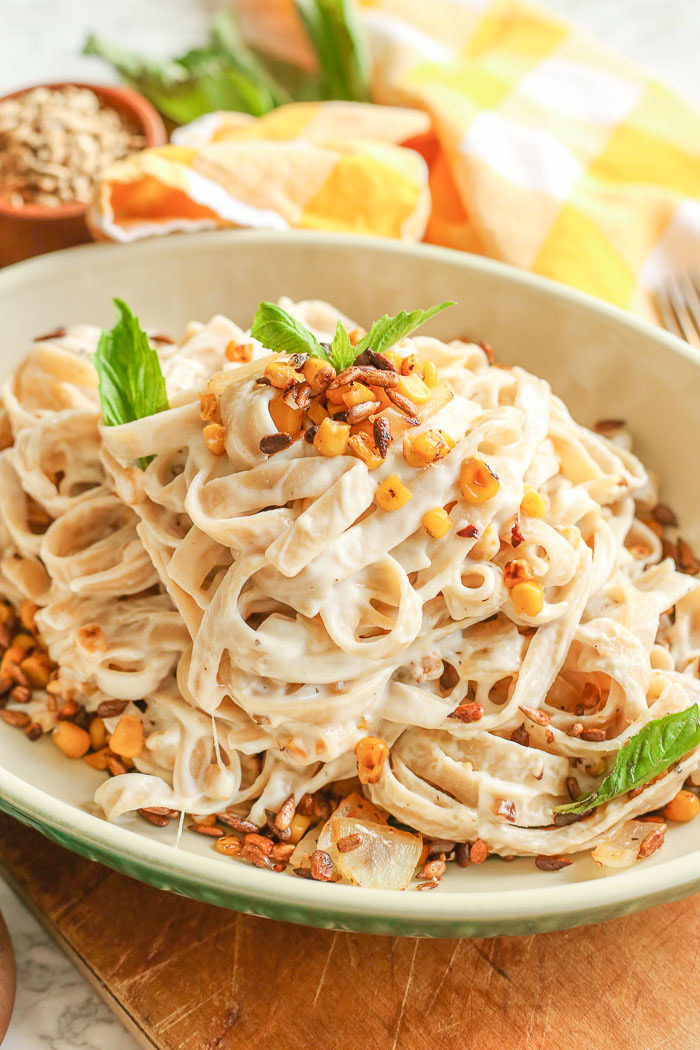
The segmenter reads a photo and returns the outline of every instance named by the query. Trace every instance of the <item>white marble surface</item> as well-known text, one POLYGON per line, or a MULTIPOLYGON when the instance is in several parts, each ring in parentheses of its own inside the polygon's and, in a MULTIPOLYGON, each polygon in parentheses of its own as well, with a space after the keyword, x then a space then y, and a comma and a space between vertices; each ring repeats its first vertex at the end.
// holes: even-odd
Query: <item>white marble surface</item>
MULTIPOLYGON (((109 80, 109 74, 100 61, 79 55, 81 43, 88 31, 96 31, 117 42, 155 54, 175 53, 202 38, 211 14, 225 4, 223 0, 0 0, 0 92, 36 81, 67 78, 109 80)), ((18 967, 18 996, 12 1023, 2 1050, 135 1050, 136 1044, 7 887, 0 880, 0 906, 13 937, 18 967)), ((697 100, 700 96, 700 63, 697 56, 700 37, 700 0, 549 0, 549 6, 574 20, 600 38, 648 66, 657 75, 697 100)))
POLYGON ((137 1045, 82 977, 4 882, 0 879, 0 908, 10 931, 15 951, 17 970, 17 998, 11 1024, 1 1050, 137 1050, 137 1045))

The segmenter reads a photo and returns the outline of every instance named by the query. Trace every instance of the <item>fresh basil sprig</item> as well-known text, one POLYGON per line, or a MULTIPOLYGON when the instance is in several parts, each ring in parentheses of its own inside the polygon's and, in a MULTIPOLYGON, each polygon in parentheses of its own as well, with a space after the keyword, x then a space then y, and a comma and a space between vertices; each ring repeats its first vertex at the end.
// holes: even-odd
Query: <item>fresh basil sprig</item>
POLYGON ((697 704, 685 710, 669 714, 648 723, 624 745, 617 755, 614 767, 597 789, 571 803, 555 807, 553 813, 558 814, 582 814, 649 782, 700 744, 700 714, 697 704))
POLYGON ((169 119, 178 124, 186 124, 204 114, 219 110, 231 110, 261 116, 284 103, 328 99, 369 100, 369 67, 366 44, 356 14, 353 0, 296 0, 297 10, 317 58, 318 72, 312 72, 256 52, 246 45, 231 14, 224 10, 214 19, 207 42, 174 59, 159 60, 128 51, 93 35, 86 38, 83 53, 103 58, 133 87, 142 93, 169 119))
MULTIPOLYGON (((165 410, 169 407, 164 379, 157 352, 150 345, 148 338, 128 305, 119 299, 113 299, 119 318, 111 330, 103 329, 93 359, 98 376, 98 385, 103 421, 106 426, 121 425, 165 410)), ((144 470, 150 460, 141 458, 139 464, 144 470)))
POLYGON ((251 328, 251 335, 260 342, 264 347, 277 353, 303 353, 330 361, 329 355, 310 330, 298 321, 282 308, 272 302, 264 301, 259 304, 251 328))
POLYGON ((304 353, 330 362, 339 373, 352 365, 357 357, 366 349, 383 352, 415 330, 437 313, 455 303, 448 301, 426 310, 404 311, 393 317, 386 314, 374 323, 367 334, 360 340, 357 346, 353 346, 343 325, 339 321, 329 350, 319 343, 314 334, 282 308, 270 302, 260 302, 251 329, 251 335, 260 341, 264 347, 275 352, 288 353, 304 353))
POLYGON ((426 310, 419 309, 411 312, 403 311, 394 316, 385 315, 373 323, 369 331, 360 341, 357 348, 358 354, 369 347, 376 352, 381 353, 409 335, 435 315, 450 306, 454 305, 454 301, 446 301, 426 310))

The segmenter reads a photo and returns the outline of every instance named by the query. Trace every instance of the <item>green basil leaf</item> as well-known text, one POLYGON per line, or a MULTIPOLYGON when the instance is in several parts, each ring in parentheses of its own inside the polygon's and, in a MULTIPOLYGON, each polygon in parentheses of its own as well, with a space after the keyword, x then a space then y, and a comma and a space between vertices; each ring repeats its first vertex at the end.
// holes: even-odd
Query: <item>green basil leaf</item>
POLYGON ((260 116, 290 99, 288 93, 276 84, 253 55, 242 43, 229 23, 219 18, 213 27, 211 45, 192 49, 177 59, 158 62, 119 48, 95 36, 88 36, 83 52, 103 58, 133 87, 147 97, 163 115, 180 124, 187 123, 206 113, 218 110, 236 110, 260 116))
POLYGON ((617 755, 614 767, 597 790, 571 803, 555 807, 553 813, 580 814, 597 807, 635 788, 646 784, 694 749, 700 742, 700 714, 697 704, 688 709, 670 714, 650 722, 628 741, 617 755))
POLYGON ((354 362, 357 352, 356 348, 351 343, 347 332, 342 324, 338 322, 332 343, 330 353, 330 359, 332 364, 338 373, 351 366, 354 362))
POLYGON ((369 101, 369 63, 366 42, 360 26, 353 0, 296 0, 296 8, 317 54, 320 70, 322 92, 326 98, 356 101, 369 101))
MULTIPOLYGON (((108 426, 121 425, 165 410, 169 407, 165 383, 157 353, 150 345, 148 338, 130 309, 122 300, 115 299, 114 303, 118 313, 118 320, 112 329, 102 331, 93 360, 98 376, 98 387, 104 424, 108 426)), ((144 470, 148 460, 141 460, 140 465, 144 470)))
POLYGON ((261 302, 258 307, 251 328, 251 335, 261 343, 264 347, 277 353, 303 353, 330 361, 329 355, 309 330, 278 305, 270 302, 261 302))
POLYGON ((368 348, 380 353, 388 349, 397 342, 409 335, 433 316, 450 306, 454 305, 454 301, 447 301, 426 310, 416 310, 411 312, 403 311, 394 316, 385 315, 373 323, 368 333, 362 338, 357 348, 358 353, 368 348))

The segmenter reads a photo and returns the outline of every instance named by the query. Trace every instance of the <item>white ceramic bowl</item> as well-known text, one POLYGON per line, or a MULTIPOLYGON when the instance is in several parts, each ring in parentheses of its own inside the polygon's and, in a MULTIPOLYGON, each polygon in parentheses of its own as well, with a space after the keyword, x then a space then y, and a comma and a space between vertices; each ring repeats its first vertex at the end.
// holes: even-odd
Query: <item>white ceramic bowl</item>
MULTIPOLYGON (((407 247, 394 242, 304 233, 220 232, 158 239, 127 246, 88 246, 35 259, 0 273, 1 367, 5 373, 17 364, 34 336, 57 326, 86 321, 112 325, 111 296, 125 298, 147 326, 179 335, 188 319, 206 320, 217 311, 248 324, 259 300, 286 295, 327 299, 364 325, 383 313, 454 299, 459 304, 432 322, 429 330, 442 337, 466 336, 490 341, 502 361, 518 363, 547 379, 584 424, 608 416, 628 419, 640 455, 663 479, 663 496, 675 507, 690 543, 700 541, 700 511, 695 456, 700 444, 700 357, 681 342, 608 306, 553 283, 477 257, 424 246, 407 247)), ((438 890, 430 893, 380 891, 313 882, 258 870, 215 854, 210 841, 187 833, 176 849, 174 827, 158 830, 135 818, 113 826, 96 815, 90 800, 101 777, 81 762, 68 762, 48 739, 33 743, 3 723, 0 727, 0 806, 68 847, 150 883, 214 903, 276 918, 323 926, 390 934, 459 936, 538 932, 615 917, 662 901, 678 899, 700 888, 700 820, 671 828, 664 849, 629 870, 606 872, 584 856, 559 874, 538 872, 530 859, 504 864, 495 858, 479 868, 451 869, 438 890)))

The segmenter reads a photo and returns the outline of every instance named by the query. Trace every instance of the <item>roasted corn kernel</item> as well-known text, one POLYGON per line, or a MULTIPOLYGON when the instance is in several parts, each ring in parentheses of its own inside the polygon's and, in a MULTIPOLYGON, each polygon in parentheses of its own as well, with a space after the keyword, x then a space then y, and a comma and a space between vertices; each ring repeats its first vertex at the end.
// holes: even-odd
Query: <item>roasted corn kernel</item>
POLYGON ((435 507, 426 512, 422 519, 423 526, 431 537, 437 539, 443 538, 449 531, 453 524, 451 519, 443 507, 435 507))
POLYGON ((277 361, 268 362, 263 375, 269 380, 270 384, 277 389, 286 390, 300 381, 300 375, 292 366, 282 361, 277 361))
POLYGON ((471 458, 464 461, 461 467, 459 485, 464 499, 473 504, 482 504, 493 498, 498 492, 500 485, 498 477, 484 461, 478 458, 471 458))
POLYGON ((365 433, 357 433, 350 436, 348 443, 348 447, 351 452, 365 463, 369 470, 375 469, 381 465, 383 461, 376 449, 374 448, 372 439, 365 433))
POLYGON ((67 757, 75 759, 85 756, 90 747, 90 737, 88 732, 71 722, 67 721, 59 721, 52 735, 53 741, 67 757))
POLYGON ((217 394, 204 392, 200 394, 200 416, 203 421, 221 423, 221 418, 217 394))
POLYGON ((303 414, 301 410, 292 408, 285 402, 282 394, 279 394, 271 400, 268 407, 271 417, 277 429, 281 433, 289 433, 294 439, 301 431, 303 414))
POLYGON ((374 401, 375 399, 373 392, 369 387, 361 383, 353 382, 344 393, 342 398, 345 405, 348 409, 356 405, 374 401))
POLYGON ((111 753, 108 747, 103 747, 97 751, 84 755, 84 761, 95 770, 104 771, 107 769, 107 760, 111 753))
POLYGON ((503 577, 505 585, 510 589, 522 582, 534 579, 534 575, 530 565, 525 559, 514 559, 506 564, 503 571, 503 577))
POLYGON ((412 497, 412 492, 403 482, 397 474, 393 474, 384 480, 378 487, 375 493, 375 501, 380 508, 389 511, 394 511, 399 509, 407 503, 412 497))
POLYGON ((381 777, 382 771, 388 756, 389 750, 387 743, 380 738, 368 736, 359 740, 355 748, 358 766, 358 778, 362 784, 368 784, 377 783, 381 777))
POLYGON ((315 424, 320 425, 324 419, 328 417, 328 412, 326 408, 317 401, 314 401, 309 407, 307 411, 308 418, 315 424))
POLYGON ((292 818, 289 828, 291 833, 289 841, 295 844, 303 837, 311 823, 311 816, 302 814, 297 811, 292 818))
POLYGON ((436 364, 433 362, 428 360, 423 362, 423 380, 428 387, 432 390, 437 386, 438 380, 438 370, 436 364))
POLYGON ((422 467, 445 457, 454 447, 454 442, 443 430, 426 430, 415 434, 410 430, 405 433, 403 444, 403 455, 409 465, 416 467, 422 467))
POLYGON ((99 717, 94 717, 91 721, 89 727, 89 733, 92 749, 99 750, 107 745, 107 734, 105 725, 103 719, 99 717))
POLYGON ((130 714, 123 714, 120 719, 110 739, 110 750, 123 758, 133 758, 138 756, 143 749, 143 725, 140 717, 130 714))
POLYGON ((303 373, 304 377, 311 387, 314 394, 319 394, 323 392, 336 375, 335 369, 330 363, 319 358, 309 358, 303 368, 303 373))
POLYGON ((516 614, 523 617, 534 618, 541 613, 544 603, 544 590, 541 584, 533 580, 525 580, 514 585, 511 590, 511 600, 516 614))
POLYGON ((346 407, 344 400, 344 395, 348 392, 350 388, 348 384, 343 384, 342 386, 330 389, 326 392, 326 400, 330 410, 331 405, 341 406, 344 410, 346 407))
POLYGON ((335 421, 327 418, 322 421, 314 438, 314 446, 321 455, 331 457, 346 454, 350 433, 350 427, 347 423, 335 421))
POLYGON ((687 822, 694 818, 698 813, 700 809, 700 799, 692 792, 686 789, 682 789, 666 805, 663 811, 664 818, 675 822, 687 822))
POLYGON ((414 372, 422 379, 423 377, 423 364, 420 358, 415 354, 410 354, 402 359, 400 372, 404 377, 414 372))
POLYGON ((238 344, 234 341, 230 341, 225 348, 225 355, 228 361, 239 363, 246 363, 251 361, 253 356, 253 343, 242 344, 238 344))
POLYGON ((225 432, 224 427, 218 423, 209 423, 203 429, 204 442, 211 453, 217 456, 223 455, 225 451, 225 443, 224 445, 225 432))
POLYGON ((548 509, 548 500, 532 486, 525 483, 524 492, 520 507, 522 513, 535 518, 542 518, 548 509))
POLYGON ((415 371, 407 375, 401 375, 398 382, 396 389, 399 393, 414 403, 418 405, 426 403, 430 398, 431 394, 431 390, 415 371))

